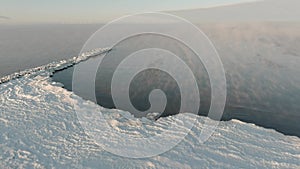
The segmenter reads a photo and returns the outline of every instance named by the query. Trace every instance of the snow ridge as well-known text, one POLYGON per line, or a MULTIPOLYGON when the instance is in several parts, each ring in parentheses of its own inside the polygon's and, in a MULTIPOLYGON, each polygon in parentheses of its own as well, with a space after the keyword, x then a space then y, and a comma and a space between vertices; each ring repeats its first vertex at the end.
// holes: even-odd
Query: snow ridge
POLYGON ((197 122, 191 131, 184 140, 171 150, 154 157, 139 159, 131 159, 117 156, 107 152, 85 133, 79 123, 73 105, 79 105, 92 115, 95 111, 103 113, 109 125, 114 129, 121 132, 125 132, 136 137, 158 134, 165 130, 170 124, 175 123, 178 127, 182 126, 182 121, 176 121, 175 116, 161 118, 153 124, 145 119, 131 118, 130 114, 121 110, 112 110, 106 109, 92 102, 84 100, 75 94, 51 83, 51 78, 38 75, 32 78, 24 77, 12 80, 0 85, 0 168, 124 168, 300 168, 300 140, 296 137, 283 135, 273 130, 263 128, 236 120, 221 122, 218 128, 207 142, 201 144, 198 139, 206 117, 193 116, 189 118, 197 118, 197 122))
POLYGON ((5 76, 0 79, 0 84, 7 82, 13 79, 19 78, 23 76, 30 76, 43 73, 52 73, 54 72, 65 68, 86 60, 92 57, 94 57, 105 53, 110 51, 112 49, 108 48, 99 48, 86 52, 85 52, 80 55, 79 56, 68 59, 50 63, 45 65, 34 68, 28 69, 5 76))

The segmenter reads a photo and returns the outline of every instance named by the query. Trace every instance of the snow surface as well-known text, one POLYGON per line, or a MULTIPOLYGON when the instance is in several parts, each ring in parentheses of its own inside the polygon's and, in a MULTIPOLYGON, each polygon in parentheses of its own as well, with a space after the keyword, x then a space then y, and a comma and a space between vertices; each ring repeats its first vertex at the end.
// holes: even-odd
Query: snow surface
POLYGON ((48 75, 38 74, 34 76, 14 79, 0 85, 0 168, 208 168, 300 168, 300 141, 299 137, 286 136, 275 131, 259 127, 236 120, 222 122, 209 140, 202 145, 198 140, 205 117, 191 116, 191 118, 197 118, 198 121, 192 130, 184 140, 174 148, 169 151, 154 157, 141 159, 130 159, 114 155, 104 150, 85 134, 77 119, 73 104, 84 105, 87 111, 100 110, 108 119, 109 124, 115 129, 139 136, 158 133, 173 122, 180 127, 181 121, 174 121, 174 117, 162 118, 146 128, 139 127, 146 119, 125 119, 129 114, 120 110, 108 110, 88 101, 82 99, 71 92, 61 88, 59 84, 51 81, 48 75))

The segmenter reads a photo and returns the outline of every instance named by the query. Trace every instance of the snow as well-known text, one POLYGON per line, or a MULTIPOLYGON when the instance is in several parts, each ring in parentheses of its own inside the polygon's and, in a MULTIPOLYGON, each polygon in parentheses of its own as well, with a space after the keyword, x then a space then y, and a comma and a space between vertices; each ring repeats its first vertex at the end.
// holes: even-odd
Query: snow
MULTIPOLYGON (((78 57, 53 63, 12 74, 0 79, 0 168, 300 168, 300 138, 292 136, 287 136, 273 130, 260 127, 237 120, 221 122, 212 136, 203 144, 198 140, 205 120, 209 120, 205 117, 187 115, 186 118, 197 119, 195 125, 187 136, 176 146, 168 151, 153 157, 132 159, 118 156, 106 151, 98 144, 84 131, 77 118, 74 105, 84 107, 86 112, 102 111, 107 120, 108 124, 116 131, 125 133, 130 136, 141 137, 162 133, 172 124, 180 128, 184 122, 175 120, 175 116, 161 118, 157 121, 150 120, 156 118, 156 113, 150 114, 148 118, 136 119, 127 112, 120 110, 109 110, 89 101, 84 100, 73 93, 62 88, 61 84, 52 81, 49 77, 52 73, 109 50, 110 49, 97 49, 78 57)), ((284 117, 297 117, 298 112, 299 70, 298 66, 299 40, 299 24, 292 26, 283 24, 274 26, 273 24, 252 23, 248 24, 218 25, 213 29, 210 25, 200 24, 200 26, 208 35, 212 39, 221 55, 225 68, 231 67, 226 73, 231 82, 236 84, 232 85, 233 95, 238 106, 243 105, 243 101, 251 101, 252 109, 257 102, 270 103, 270 110, 276 109, 283 112, 284 117), (271 98, 277 98, 267 94, 278 90, 288 97, 279 97, 279 106, 274 105, 267 97, 261 97, 264 93, 271 98), (240 82, 244 75, 251 77, 249 85, 247 80, 240 82), (294 111, 284 114, 288 107, 294 111), (289 89, 293 92, 284 94, 285 89, 289 89), (268 80, 265 86, 261 79, 268 80), (242 90, 243 86, 247 86, 247 90, 242 90)), ((214 12, 206 14, 206 10, 193 12, 181 15, 188 16, 201 16, 205 18, 212 13, 216 16, 214 12)), ((208 17, 216 21, 223 20, 227 15, 217 15, 222 17, 208 17)), ((115 139, 115 135, 111 132, 108 138, 114 141, 125 141, 115 139)), ((233 21, 238 20, 245 20, 239 15, 234 15, 233 21)), ((276 16, 280 21, 286 18, 290 18, 290 14, 280 17, 276 16)), ((247 19, 257 18, 256 12, 247 19)), ((222 7, 221 12, 234 7, 222 7)), ((268 19, 275 16, 267 16, 257 20, 268 19)), ((298 21, 297 15, 293 15, 292 19, 298 21)), ((232 11, 239 14, 240 8, 232 11)), ((292 123, 284 119, 279 119, 287 123, 292 123)), ((260 8, 264 10, 265 1, 260 8)), ((97 132, 101 132, 101 122, 99 128, 97 132)))
POLYGON ((58 61, 59 62, 54 62, 41 66, 34 68, 28 69, 5 76, 1 78, 0 79, 0 84, 8 81, 14 79, 25 76, 29 76, 32 75, 45 73, 48 75, 53 72, 59 70, 66 68, 78 63, 86 60, 89 58, 100 55, 106 52, 110 51, 110 49, 108 48, 97 48, 81 54, 80 56, 74 57, 70 59, 58 61))
MULTIPOLYGON (((88 101, 84 100, 72 93, 56 85, 52 85, 49 77, 42 76, 24 77, 9 81, 0 85, 0 168, 115 168, 219 168, 300 168, 300 138, 284 135, 272 130, 259 127, 236 120, 221 123, 211 138, 203 144, 199 142, 198 137, 201 131, 205 117, 195 116, 187 116, 191 118, 197 118, 197 122, 190 133, 186 136, 184 140, 171 150, 157 156, 149 158, 135 159, 126 158, 114 155, 106 151, 84 132, 77 119, 73 104, 84 105, 86 111, 94 111, 98 108, 105 116, 113 129, 126 132, 131 135, 139 136, 150 135, 163 131, 169 125, 174 122, 175 116, 161 118, 156 122, 146 119, 136 119, 126 112, 119 110, 108 110, 88 101)), ((176 125, 180 126, 181 122, 176 120, 176 125)))

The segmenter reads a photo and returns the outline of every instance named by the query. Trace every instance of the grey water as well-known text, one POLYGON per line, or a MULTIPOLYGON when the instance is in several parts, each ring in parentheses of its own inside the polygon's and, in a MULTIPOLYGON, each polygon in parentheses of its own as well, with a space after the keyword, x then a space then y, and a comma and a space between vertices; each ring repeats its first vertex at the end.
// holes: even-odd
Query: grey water
MULTIPOLYGON (((299 123, 300 119, 300 68, 296 65, 300 64, 300 52, 297 46, 300 44, 300 34, 298 30, 299 24, 265 23, 251 23, 253 24, 236 25, 228 24, 221 25, 216 24, 200 26, 211 39, 219 53, 224 66, 227 83, 227 98, 222 120, 238 119, 245 122, 252 123, 267 128, 273 129, 287 135, 291 135, 300 137, 300 127, 299 123)), ((168 103, 162 116, 168 116, 178 113, 180 105, 180 95, 176 83, 169 77, 158 71, 152 70, 147 72, 139 73, 134 79, 130 86, 130 100, 136 109, 144 111, 150 107, 148 97, 151 90, 158 88, 163 90, 167 97, 168 103)), ((113 72, 116 66, 117 60, 132 52, 132 48, 147 41, 137 40, 115 48, 109 55, 115 61, 105 63, 98 70, 95 82, 95 92, 97 100, 97 104, 107 108, 115 108, 112 98, 110 85, 113 72)), ((187 61, 196 76, 201 98, 200 108, 198 114, 206 117, 211 104, 210 102, 211 96, 209 78, 203 65, 196 63, 188 58, 187 61)), ((72 85, 73 67, 57 72, 52 76, 53 80, 62 83, 66 89, 72 91, 72 85)), ((161 40, 154 44, 162 45, 168 43, 161 40)), ((124 76, 130 68, 123 70, 124 76)), ((187 58, 189 54, 185 53, 187 58)))
POLYGON ((68 25, 60 24, 45 24, 23 25, 8 25, 2 24, 0 27, 0 77, 14 73, 18 71, 35 67, 50 63, 51 62, 70 58, 78 55, 84 43, 101 25, 97 24, 66 24, 68 25))
MULTIPOLYGON (((234 91, 234 86, 229 86, 228 89, 226 106, 222 118, 222 120, 238 119, 242 121, 255 124, 267 128, 274 129, 286 135, 291 135, 300 137, 300 129, 299 122, 300 116, 298 112, 299 108, 296 102, 300 99, 298 90, 292 91, 286 91, 285 95, 279 96, 282 98, 275 98, 271 94, 262 92, 260 97, 264 97, 268 105, 260 102, 259 100, 245 99, 242 104, 238 104, 237 96, 233 95, 239 91, 234 91), (262 96, 267 94, 272 96, 266 97, 262 96), (288 107, 290 103, 292 107, 288 107)), ((178 113, 178 105, 180 105, 180 96, 179 91, 174 90, 176 87, 168 77, 164 75, 159 75, 159 72, 150 72, 147 76, 146 72, 140 76, 135 78, 135 80, 130 87, 132 89, 130 95, 130 100, 135 107, 143 112, 149 108, 148 98, 150 91, 154 89, 151 85, 157 86, 157 79, 159 79, 160 87, 164 86, 163 91, 167 94, 168 104, 165 111, 162 115, 162 117, 178 113)), ((111 97, 110 89, 102 85, 109 82, 109 77, 104 78, 99 76, 96 80, 95 92, 97 100, 97 104, 107 108, 116 108, 111 97)), ((72 91, 72 80, 74 67, 72 67, 56 72, 52 77, 54 81, 62 83, 67 90, 72 91)), ((210 104, 210 97, 209 88, 201 86, 201 106, 198 115, 207 116, 210 104)), ((233 79, 228 79, 228 84, 231 85, 233 79)), ((242 92, 248 92, 246 86, 242 92)), ((280 92, 282 91, 274 91, 274 93, 280 92)), ((239 79, 241 80, 247 80, 246 79, 239 79)))
MULTIPOLYGON (((234 24, 230 23, 228 24, 201 24, 200 26, 212 41, 220 55, 225 70, 227 82, 227 99, 225 109, 222 120, 237 119, 264 127, 274 129, 284 134, 297 136, 300 137, 300 127, 299 123, 300 119, 300 71, 299 67, 300 61, 300 39, 299 24, 295 23, 266 23, 234 24)), ((77 56, 85 42, 102 25, 48 25, 0 25, 0 77, 22 70, 46 64, 52 62, 77 56)), ((159 83, 153 84, 157 87, 162 87, 171 100, 167 110, 163 116, 167 116, 173 114, 178 110, 178 91, 173 89, 177 86, 158 72, 154 72, 154 76, 150 76, 146 73, 137 77, 131 88, 132 101, 136 108, 144 110, 150 106, 146 99, 150 89, 152 89, 151 84, 143 84, 145 77, 149 77, 149 81, 156 81, 158 76, 162 79, 166 78, 159 83)), ((198 79, 201 95, 201 107, 199 111, 199 115, 206 115, 210 105, 210 90, 207 74, 200 73, 198 79)), ((73 67, 56 72, 52 77, 54 81, 61 82, 67 90, 72 90, 72 79, 73 67)), ((111 101, 109 91, 99 82, 96 86, 97 103, 108 108, 114 108, 114 104, 111 101)), ((104 74, 100 74, 97 78, 105 81, 104 74)))

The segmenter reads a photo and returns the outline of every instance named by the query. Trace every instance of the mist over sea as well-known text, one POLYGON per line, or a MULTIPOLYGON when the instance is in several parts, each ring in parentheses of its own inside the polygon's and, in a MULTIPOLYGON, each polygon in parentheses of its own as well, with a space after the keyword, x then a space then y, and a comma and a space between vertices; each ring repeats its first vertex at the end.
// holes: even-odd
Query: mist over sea
MULTIPOLYGON (((300 136, 300 127, 297 122, 300 120, 300 107, 298 103, 300 99, 300 80, 299 76, 300 72, 298 65, 300 62, 299 56, 300 34, 299 30, 300 26, 298 23, 276 22, 267 23, 265 22, 253 22, 249 23, 199 23, 197 25, 210 39, 215 46, 219 54, 225 69, 227 84, 227 100, 225 110, 222 119, 225 120, 237 119, 264 127, 274 129, 285 134, 300 136)), ((97 103, 102 106, 108 108, 114 108, 114 105, 109 98, 111 97, 110 90, 104 87, 101 83, 108 83, 109 77, 102 77, 96 79, 96 91, 97 103)), ((143 83, 145 79, 137 83, 139 90, 133 91, 134 98, 136 106, 145 109, 147 102, 145 104, 145 92, 156 79, 148 79, 147 85, 143 83)), ((61 82, 67 90, 72 90, 73 67, 55 73, 53 77, 54 81, 61 82)), ((206 116, 210 103, 209 88, 205 85, 199 88, 203 91, 201 99, 201 107, 198 114, 206 116)), ((178 101, 178 97, 176 101, 176 92, 170 81, 166 80, 165 85, 169 90, 173 99, 171 109, 162 116, 174 114, 178 101)), ((203 72, 197 73, 204 84, 208 81, 203 72)), ((111 57, 121 57, 124 51, 118 51, 116 47, 115 52, 111 57)), ((134 45, 134 42, 121 47, 129 50, 130 45, 134 45)), ((109 65, 105 65, 104 71, 110 71, 109 65)), ((143 39, 137 43, 146 43, 147 40, 143 39)), ((93 58, 86 62, 94 62, 93 58)), ((124 76, 130 68, 124 71, 124 76)))
POLYGON ((101 24, 42 24, 20 25, 4 25, 0 25, 0 77, 14 73, 18 71, 43 65, 52 62, 73 57, 78 55, 84 43, 95 31, 101 27, 101 24))
MULTIPOLYGON (((300 84, 298 64, 300 63, 299 55, 300 55, 299 47, 300 41, 299 24, 282 22, 264 23, 259 22, 246 24, 234 23, 207 23, 197 24, 208 36, 212 40, 218 51, 225 68, 228 85, 228 96, 227 105, 223 118, 225 120, 238 119, 257 124, 269 128, 277 129, 282 133, 300 136, 298 123, 300 117, 299 113, 300 109, 297 103, 300 98, 300 84)), ((89 38, 92 33, 101 28, 102 24, 91 24, 81 25, 46 24, 42 25, 1 25, 0 30, 1 39, 0 52, 0 77, 23 70, 43 65, 52 62, 77 56, 85 42, 89 38)), ((54 79, 64 84, 67 89, 71 90, 72 80, 72 68, 54 74, 54 79)), ((113 104, 106 107, 112 108, 113 104)), ((103 96, 103 93, 96 94, 103 96)))
MULTIPOLYGON (((255 22, 257 23, 200 23, 196 25, 211 39, 219 54, 225 69, 227 84, 227 100, 224 114, 221 122, 211 138, 204 145, 199 143, 198 136, 201 132, 203 121, 207 120, 204 113, 200 111, 201 116, 188 116, 187 119, 197 119, 197 123, 184 140, 173 149, 167 152, 151 158, 134 160, 113 155, 105 151, 84 133, 79 123, 74 108, 74 104, 83 107, 85 111, 92 114, 95 110, 100 111, 108 118, 107 122, 114 130, 119 131, 127 130, 132 135, 142 137, 149 134, 147 130, 158 134, 174 122, 175 115, 160 118, 155 124, 148 126, 148 130, 139 127, 144 119, 131 118, 129 122, 123 118, 132 116, 123 110, 106 109, 84 99, 71 92, 73 67, 68 68, 55 72, 51 79, 48 75, 32 77, 23 77, 0 84, 0 134, 0 150, 2 154, 0 163, 1 167, 21 165, 30 168, 37 166, 48 168, 54 167, 62 168, 67 165, 76 168, 81 168, 101 166, 112 168, 116 165, 130 167, 141 166, 145 168, 153 166, 162 167, 171 167, 175 165, 180 168, 190 167, 195 169, 200 165, 210 167, 222 167, 234 164, 238 166, 274 166, 274 164, 283 168, 299 168, 299 154, 300 86, 299 68, 300 60, 300 23, 275 22, 269 23, 255 22), (270 160, 268 164, 256 160, 270 160), (63 83, 63 88, 55 82, 63 83), (207 159, 216 159, 216 161, 207 161, 207 159)), ((77 56, 85 42, 101 25, 5 25, 0 27, 0 60, 0 73, 1 77, 9 74, 77 56)), ((138 101, 142 89, 147 89, 147 85, 139 85, 140 90, 136 90, 135 105, 144 106, 143 102, 138 101)), ((101 98, 107 91, 100 88, 96 94, 101 98)), ((201 97, 205 106, 209 101, 209 97, 201 97)), ((100 56, 90 58, 84 62, 92 62, 100 56)), ((175 121, 177 127, 181 128, 182 121, 175 121)), ((113 108, 113 105, 104 105, 104 107, 113 108)), ((49 73, 53 70, 45 70, 49 73)))
POLYGON ((144 168, 273 168, 300 169, 300 17, 300 0, 251 0, 155 1, 124 1, 120 2, 110 1, 46 1, 3 1, 0 12, 0 168, 144 168), (132 14, 139 11, 154 11, 144 13, 132 14))

